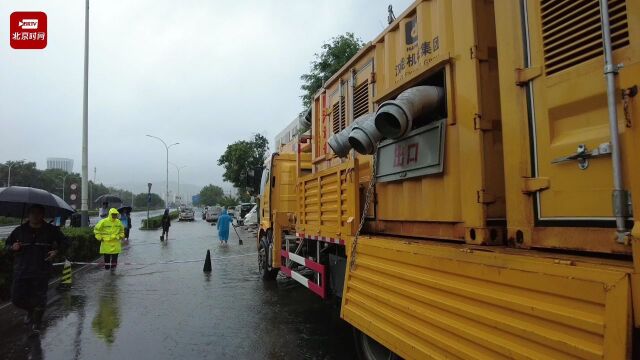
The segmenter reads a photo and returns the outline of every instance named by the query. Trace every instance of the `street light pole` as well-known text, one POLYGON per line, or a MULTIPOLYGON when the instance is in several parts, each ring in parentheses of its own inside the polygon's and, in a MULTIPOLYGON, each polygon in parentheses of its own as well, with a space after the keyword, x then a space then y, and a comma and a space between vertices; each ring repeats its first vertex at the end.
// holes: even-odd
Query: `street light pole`
POLYGON ((18 161, 13 163, 10 165, 6 165, 4 166, 8 166, 8 172, 7 187, 12 186, 10 185, 11 175, 11 168, 15 165, 21 162, 23 162, 27 159, 22 159, 18 161))
POLYGON ((83 115, 82 138, 82 173, 81 196, 81 227, 89 227, 88 206, 88 190, 89 185, 88 178, 88 71, 89 49, 89 0, 85 0, 85 33, 84 56, 84 73, 83 96, 83 115))
POLYGON ((180 173, 181 169, 188 167, 186 166, 179 166, 174 163, 169 162, 171 163, 170 164, 174 166, 176 168, 177 172, 177 179, 178 189, 177 194, 180 198, 182 200, 181 196, 180 181, 180 173))
POLYGON ((168 168, 169 164, 169 148, 176 145, 180 144, 177 142, 169 145, 168 146, 164 140, 158 137, 151 135, 148 134, 145 136, 150 137, 159 140, 165 146, 166 152, 166 179, 165 206, 168 207, 169 205, 169 192, 168 188, 169 176, 169 172, 168 168))

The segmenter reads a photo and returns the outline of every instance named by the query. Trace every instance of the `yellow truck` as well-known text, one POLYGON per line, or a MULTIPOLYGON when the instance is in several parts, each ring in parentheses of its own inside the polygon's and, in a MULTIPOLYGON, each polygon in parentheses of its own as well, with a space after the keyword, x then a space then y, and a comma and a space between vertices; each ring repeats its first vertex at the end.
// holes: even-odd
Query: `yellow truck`
POLYGON ((640 356, 640 217, 640 159, 640 99, 637 95, 640 78, 640 0, 417 0, 325 83, 315 97, 306 119, 300 119, 301 127, 268 161, 261 182, 259 248, 259 264, 264 279, 274 279, 279 270, 323 298, 336 297, 341 300, 341 317, 353 327, 358 353, 364 359, 418 359, 437 358, 626 359, 640 356))

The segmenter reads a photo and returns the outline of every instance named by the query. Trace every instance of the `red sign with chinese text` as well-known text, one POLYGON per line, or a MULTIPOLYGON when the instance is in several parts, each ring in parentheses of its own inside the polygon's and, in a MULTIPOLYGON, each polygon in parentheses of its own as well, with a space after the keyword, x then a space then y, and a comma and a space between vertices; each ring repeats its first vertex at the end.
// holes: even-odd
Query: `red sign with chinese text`
POLYGON ((47 15, 43 12, 15 12, 10 15, 10 46, 14 49, 44 49, 47 44, 47 15))

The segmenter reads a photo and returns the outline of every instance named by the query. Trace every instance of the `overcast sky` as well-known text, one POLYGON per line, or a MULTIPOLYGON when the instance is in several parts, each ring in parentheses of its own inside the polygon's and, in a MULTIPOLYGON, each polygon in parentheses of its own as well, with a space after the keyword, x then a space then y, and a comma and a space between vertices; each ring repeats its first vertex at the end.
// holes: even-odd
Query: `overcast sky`
MULTIPOLYGON (((152 134, 180 144, 170 150, 170 161, 187 166, 181 173, 181 182, 201 186, 209 183, 222 184, 222 171, 216 161, 229 143, 259 132, 273 142, 273 137, 292 120, 301 109, 299 76, 309 70, 309 63, 322 44, 333 36, 349 31, 366 41, 372 40, 386 26, 387 4, 392 3, 397 16, 411 4, 412 0, 231 0, 227 1, 187 0, 173 1, 151 0, 91 0, 90 16, 89 125, 89 162, 91 179, 96 166, 97 180, 108 184, 163 183, 165 167, 164 149, 158 141, 144 136, 152 134)), ((0 6, 0 80, 0 162, 25 158, 44 169, 46 157, 67 157, 75 160, 74 171, 81 171, 82 85, 83 65, 84 0, 2 0, 0 6), (13 50, 9 44, 9 15, 15 11, 44 11, 48 18, 48 44, 45 50, 13 50)), ((176 170, 170 167, 170 179, 175 182, 176 170)))

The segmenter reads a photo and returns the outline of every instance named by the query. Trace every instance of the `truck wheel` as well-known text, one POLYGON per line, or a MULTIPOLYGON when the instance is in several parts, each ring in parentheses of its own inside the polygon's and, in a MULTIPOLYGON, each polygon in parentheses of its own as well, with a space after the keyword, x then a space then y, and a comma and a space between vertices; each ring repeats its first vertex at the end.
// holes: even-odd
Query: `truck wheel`
POLYGON ((268 255, 268 248, 264 241, 260 241, 260 245, 258 253, 258 266, 261 277, 265 281, 272 281, 276 279, 278 273, 278 269, 273 269, 269 263, 267 253, 268 255))
POLYGON ((353 333, 357 355, 360 360, 399 360, 401 358, 381 344, 358 329, 354 328, 353 333))

